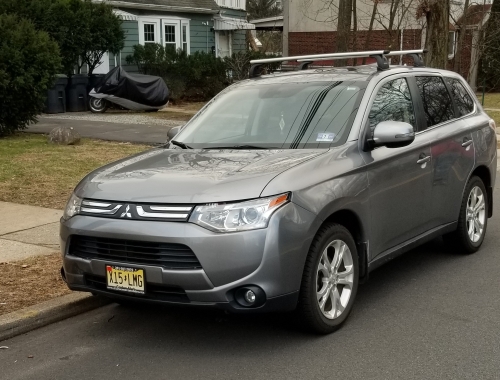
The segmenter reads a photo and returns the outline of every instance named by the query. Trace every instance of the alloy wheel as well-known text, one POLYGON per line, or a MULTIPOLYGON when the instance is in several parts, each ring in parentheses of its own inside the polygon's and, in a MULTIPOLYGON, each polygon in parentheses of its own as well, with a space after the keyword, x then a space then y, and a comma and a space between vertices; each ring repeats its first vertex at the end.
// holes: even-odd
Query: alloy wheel
POLYGON ((486 212, 485 197, 482 190, 478 185, 472 188, 468 198, 467 204, 466 215, 467 230, 469 238, 474 244, 479 241, 483 235, 486 218, 486 212))
POLYGON ((329 319, 334 319, 339 317, 346 308, 352 293, 354 281, 354 271, 352 254, 347 244, 341 240, 334 240, 325 248, 319 261, 316 274, 317 298, 318 305, 323 316, 329 319))

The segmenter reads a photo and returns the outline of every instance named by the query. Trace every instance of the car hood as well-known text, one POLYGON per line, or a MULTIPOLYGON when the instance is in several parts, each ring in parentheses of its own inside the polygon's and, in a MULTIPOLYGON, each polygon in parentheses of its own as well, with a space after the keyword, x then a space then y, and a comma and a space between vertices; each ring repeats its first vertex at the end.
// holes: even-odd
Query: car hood
POLYGON ((75 193, 81 198, 135 202, 174 203, 209 203, 248 199, 259 197, 263 189, 274 177, 290 168, 327 152, 327 150, 195 150, 162 149, 155 149, 121 160, 103 167, 91 173, 77 186, 75 193))

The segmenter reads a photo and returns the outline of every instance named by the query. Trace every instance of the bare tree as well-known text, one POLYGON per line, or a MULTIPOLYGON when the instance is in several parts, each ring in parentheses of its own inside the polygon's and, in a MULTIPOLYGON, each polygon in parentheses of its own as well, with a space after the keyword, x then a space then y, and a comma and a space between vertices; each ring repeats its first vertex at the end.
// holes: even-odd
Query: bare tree
POLYGON ((425 62, 427 66, 437 68, 446 69, 448 57, 449 19, 450 4, 449 0, 421 0, 418 11, 417 16, 421 15, 425 16, 427 25, 426 34, 426 41, 425 45, 428 51, 428 52, 425 56, 425 62))
POLYGON ((470 2, 470 0, 465 0, 464 10, 463 11, 463 15, 460 19, 460 22, 456 21, 456 23, 459 29, 458 41, 457 41, 455 50, 459 54, 455 54, 454 65, 453 69, 456 73, 461 71, 462 58, 462 54, 460 54, 464 46, 465 39, 467 32, 467 23, 468 13, 470 2))

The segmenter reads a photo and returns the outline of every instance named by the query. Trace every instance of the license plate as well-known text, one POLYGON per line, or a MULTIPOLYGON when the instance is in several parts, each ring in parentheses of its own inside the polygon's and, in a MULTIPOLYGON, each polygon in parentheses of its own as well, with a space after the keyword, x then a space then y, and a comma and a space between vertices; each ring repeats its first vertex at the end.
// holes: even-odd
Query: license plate
POLYGON ((140 294, 145 294, 145 281, 144 270, 140 269, 117 266, 110 265, 106 265, 107 288, 109 289, 140 294))

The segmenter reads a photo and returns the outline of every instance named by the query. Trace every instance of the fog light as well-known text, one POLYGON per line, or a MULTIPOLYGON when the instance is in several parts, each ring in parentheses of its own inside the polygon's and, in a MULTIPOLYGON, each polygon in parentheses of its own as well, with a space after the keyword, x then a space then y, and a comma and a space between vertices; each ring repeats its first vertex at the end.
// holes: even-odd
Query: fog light
POLYGON ((256 308, 261 306, 265 304, 266 300, 266 295, 264 291, 259 287, 255 285, 247 285, 239 288, 234 291, 234 301, 240 306, 250 308, 256 308))
POLYGON ((249 304, 253 304, 254 303, 256 299, 256 295, 255 294, 252 290, 248 290, 245 294, 245 299, 249 304))

